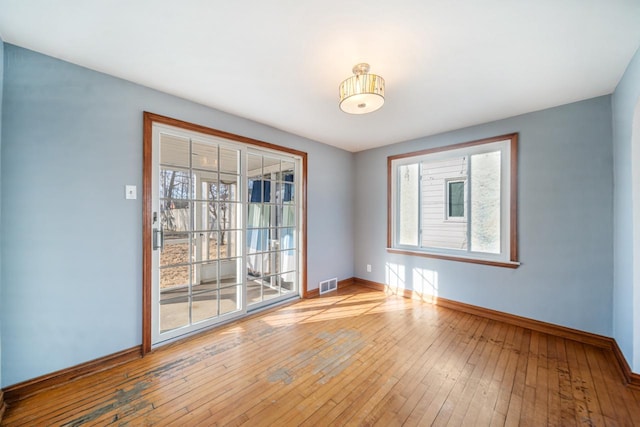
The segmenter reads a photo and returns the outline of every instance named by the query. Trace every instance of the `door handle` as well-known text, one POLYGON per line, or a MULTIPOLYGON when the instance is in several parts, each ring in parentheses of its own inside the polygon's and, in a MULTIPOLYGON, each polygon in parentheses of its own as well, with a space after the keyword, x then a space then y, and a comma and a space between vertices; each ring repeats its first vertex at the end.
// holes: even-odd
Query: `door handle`
POLYGON ((162 251, 164 247, 164 233, 162 229, 153 228, 153 250, 155 250, 159 249, 162 251))

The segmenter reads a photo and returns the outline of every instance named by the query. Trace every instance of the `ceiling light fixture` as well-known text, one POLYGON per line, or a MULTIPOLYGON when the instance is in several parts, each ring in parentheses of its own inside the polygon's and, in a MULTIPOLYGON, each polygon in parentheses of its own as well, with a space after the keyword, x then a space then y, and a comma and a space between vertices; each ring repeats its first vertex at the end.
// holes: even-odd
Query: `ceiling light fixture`
POLYGON ((385 82, 383 78, 374 74, 369 74, 369 64, 365 63, 360 63, 353 67, 354 76, 347 79, 342 82, 339 87, 340 99, 340 109, 345 112, 351 114, 366 114, 378 110, 384 103, 385 82))

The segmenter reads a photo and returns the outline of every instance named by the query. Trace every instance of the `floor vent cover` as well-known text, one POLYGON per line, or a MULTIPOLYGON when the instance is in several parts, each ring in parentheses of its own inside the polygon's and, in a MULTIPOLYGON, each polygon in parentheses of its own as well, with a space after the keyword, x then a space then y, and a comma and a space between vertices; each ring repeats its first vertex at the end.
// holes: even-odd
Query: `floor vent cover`
POLYGON ((320 282, 319 291, 320 295, 337 289, 337 278, 333 278, 325 281, 320 282))

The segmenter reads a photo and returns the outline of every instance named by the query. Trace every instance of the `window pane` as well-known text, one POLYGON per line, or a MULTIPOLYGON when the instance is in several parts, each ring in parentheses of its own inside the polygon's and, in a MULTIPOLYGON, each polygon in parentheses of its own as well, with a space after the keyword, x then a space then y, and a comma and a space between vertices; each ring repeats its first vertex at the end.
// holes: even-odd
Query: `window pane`
POLYGON ((202 191, 199 199, 204 200, 216 200, 218 193, 218 181, 203 181, 202 184, 202 191))
POLYGON ((220 315, 221 315, 242 309, 241 308, 240 301, 238 297, 241 293, 241 286, 232 286, 234 287, 224 288, 220 290, 220 315))
MULTIPOLYGON (((247 260, 247 272, 249 276, 257 277, 261 277, 263 275, 263 271, 262 271, 265 259, 268 255, 268 253, 255 253, 251 254, 248 254, 246 258, 247 260)), ((253 231, 258 231, 257 229, 253 231)))
POLYGON ((217 220, 217 214, 216 203, 212 201, 208 202, 193 202, 192 204, 194 221, 193 226, 193 230, 208 231, 212 231, 216 230, 218 225, 217 220))
POLYGON ((464 217, 464 181, 454 181, 448 183, 448 217, 464 217))
POLYGON ((283 220, 282 225, 285 226, 295 226, 296 224, 296 207, 292 205, 290 206, 285 206, 283 209, 283 220))
POLYGON ((239 201, 237 197, 237 190, 238 186, 237 184, 238 180, 238 176, 234 175, 220 175, 219 192, 218 199, 222 201, 239 201))
POLYGON ((233 259, 224 259, 220 260, 220 287, 226 286, 232 284, 237 284, 241 283, 242 278, 239 273, 241 270, 241 258, 237 258, 233 259))
POLYGON ((162 229, 166 232, 171 232, 190 231, 190 205, 188 201, 172 200, 162 200, 160 203, 160 217, 162 229))
POLYGON ((268 275, 276 273, 278 264, 278 252, 270 252, 263 255, 263 263, 262 275, 268 275))
POLYGON ((281 293, 287 293, 292 292, 296 290, 295 281, 296 276, 294 271, 289 273, 283 274, 279 276, 281 293))
MULTIPOLYGON (((467 157, 461 155, 446 158, 422 162, 422 189, 422 237, 421 246, 428 248, 450 249, 457 250, 467 250, 467 223, 454 217, 452 221, 448 221, 450 205, 446 199, 450 196, 449 185, 460 181, 466 177, 467 171, 467 157)), ((462 217, 464 214, 464 183, 462 183, 462 217)))
POLYGON ((279 260, 278 271, 280 273, 287 272, 295 270, 295 251, 291 250, 279 252, 278 262, 279 260))
POLYGON ((258 204, 251 203, 248 207, 248 215, 247 226, 248 228, 265 227, 269 227, 271 224, 271 216, 272 206, 268 205, 258 204))
POLYGON ((189 285, 190 281, 190 272, 188 266, 183 266, 179 267, 160 268, 160 288, 161 292, 174 288, 184 287, 189 285))
POLYGON ((253 303, 262 302, 262 280, 257 278, 250 276, 247 279, 247 299, 249 304, 253 303))
POLYGON ((195 249, 193 258, 195 262, 206 261, 218 259, 218 246, 220 237, 220 233, 215 231, 202 231, 204 232, 195 233, 195 249))
POLYGON ((247 231, 247 250, 249 254, 266 251, 269 241, 269 229, 252 229, 247 231))
POLYGON ((263 172, 267 179, 274 179, 280 172, 280 160, 278 159, 263 156, 263 172), (272 178, 270 174, 274 174, 272 178))
POLYGON ((247 202, 258 203, 262 201, 262 181, 258 179, 249 179, 247 185, 248 193, 247 202))
POLYGON ((295 235, 295 228, 283 228, 279 230, 279 249, 295 249, 296 242, 295 235))
POLYGON ((189 254, 189 233, 184 233, 164 232, 164 246, 160 253, 160 266, 164 266, 180 264, 185 264, 190 261, 189 254))
POLYGON ((231 149, 223 148, 221 147, 219 151, 219 159, 220 171, 225 172, 236 174, 238 173, 239 159, 239 151, 231 149))
POLYGON ((193 141, 192 146, 192 167, 207 170, 217 170, 218 164, 218 146, 193 141))
POLYGON ((201 231, 193 234, 193 240, 194 244, 193 249, 193 262, 198 262, 218 259, 219 256, 223 256, 224 248, 219 248, 221 236, 225 235, 227 233, 214 231, 201 231))
POLYGON ((500 207, 501 155, 500 151, 471 155, 471 247, 472 251, 491 253, 500 253, 500 207))
POLYGON ((272 187, 275 194, 275 186, 273 182, 269 180, 255 179, 250 179, 248 182, 248 201, 252 203, 264 202, 269 203, 269 202, 274 203, 276 202, 275 197, 272 197, 272 187))
POLYGON ((208 292, 195 295, 192 300, 192 322, 195 323, 215 317, 218 315, 218 290, 213 292, 208 292))
POLYGON ((293 177, 294 171, 294 163, 290 161, 283 160, 281 163, 282 179, 282 180, 287 181, 293 181, 292 177, 293 177), (291 178, 288 178, 288 176, 291 176, 291 178))
POLYGON ((162 299, 160 303, 160 316, 159 314, 160 322, 160 330, 163 332, 185 326, 189 325, 189 300, 188 295, 176 298, 168 299, 162 299))
MULTIPOLYGON (((295 201, 295 191, 294 184, 286 183, 283 186, 283 194, 282 201, 285 203, 290 203, 295 201)), ((293 178, 292 174, 290 178, 293 178)))
POLYGON ((166 165, 189 167, 189 140, 190 139, 168 134, 160 134, 160 163, 166 165))
POLYGON ((232 229, 237 229, 239 225, 238 222, 238 213, 240 208, 238 203, 217 203, 217 211, 219 215, 219 219, 218 224, 219 228, 224 231, 232 229))
POLYGON ((187 171, 161 168, 159 178, 159 196, 163 199, 187 199, 192 198, 190 183, 190 173, 187 171))
POLYGON ((192 291, 194 292, 211 291, 217 288, 219 276, 219 264, 215 261, 198 264, 194 264, 192 272, 193 276, 193 280, 192 291))
POLYGON ((226 258, 235 257, 241 254, 237 244, 242 240, 240 239, 241 231, 224 231, 220 233, 220 258, 226 258))
POLYGON ((399 219, 398 226, 399 230, 398 237, 398 244, 405 245, 417 246, 418 242, 419 194, 419 164, 402 165, 398 169, 398 182, 399 196, 398 213, 399 219))
POLYGON ((262 283, 263 287, 262 291, 263 295, 263 300, 271 299, 279 296, 279 288, 278 283, 277 276, 267 276, 263 278, 262 283))
POLYGON ((249 178, 258 177, 262 175, 262 157, 258 155, 252 154, 248 154, 247 159, 247 174, 249 178))

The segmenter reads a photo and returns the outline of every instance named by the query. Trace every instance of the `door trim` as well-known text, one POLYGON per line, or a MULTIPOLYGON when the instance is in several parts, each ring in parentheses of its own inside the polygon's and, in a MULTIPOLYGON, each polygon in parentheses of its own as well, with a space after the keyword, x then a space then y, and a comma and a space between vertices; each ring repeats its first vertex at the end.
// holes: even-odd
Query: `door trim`
POLYGON ((264 148, 299 156, 302 163, 301 191, 302 195, 301 205, 302 213, 302 236, 300 246, 300 256, 299 263, 302 297, 308 297, 307 283, 307 153, 297 150, 242 136, 145 111, 143 115, 143 164, 142 199, 143 203, 142 219, 143 223, 142 244, 143 259, 142 276, 142 355, 149 353, 152 348, 152 304, 151 300, 152 284, 152 179, 152 129, 154 123, 167 125, 204 134, 223 138, 260 148, 264 148))

